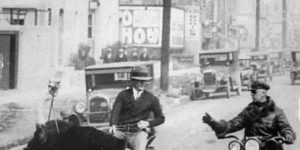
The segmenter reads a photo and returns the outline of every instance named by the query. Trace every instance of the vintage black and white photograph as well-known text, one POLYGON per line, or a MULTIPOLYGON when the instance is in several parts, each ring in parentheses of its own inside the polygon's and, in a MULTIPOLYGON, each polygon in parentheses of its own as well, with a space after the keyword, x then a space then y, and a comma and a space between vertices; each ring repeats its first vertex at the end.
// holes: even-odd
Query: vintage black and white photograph
POLYGON ((0 150, 299 150, 300 118, 300 0, 0 0, 0 150))

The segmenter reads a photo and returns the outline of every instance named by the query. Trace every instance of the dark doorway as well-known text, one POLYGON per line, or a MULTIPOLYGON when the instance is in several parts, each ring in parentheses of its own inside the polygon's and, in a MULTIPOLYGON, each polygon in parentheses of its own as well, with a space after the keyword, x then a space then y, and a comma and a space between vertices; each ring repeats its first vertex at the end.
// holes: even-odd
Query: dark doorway
POLYGON ((18 36, 17 32, 1 32, 0 30, 0 89, 5 90, 11 89, 15 89, 16 87, 16 83, 17 65, 17 36, 18 36))

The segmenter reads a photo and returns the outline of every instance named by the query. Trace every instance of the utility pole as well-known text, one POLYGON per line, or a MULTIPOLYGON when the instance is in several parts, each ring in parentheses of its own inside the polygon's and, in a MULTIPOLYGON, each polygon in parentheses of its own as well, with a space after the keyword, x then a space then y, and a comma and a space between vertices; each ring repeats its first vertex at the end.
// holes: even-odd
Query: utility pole
POLYGON ((260 41, 260 0, 256 0, 256 29, 255 44, 255 51, 259 51, 260 41))
POLYGON ((225 45, 225 49, 227 49, 231 46, 229 46, 228 29, 229 25, 228 18, 229 14, 228 16, 228 5, 227 0, 222 1, 224 2, 224 8, 223 6, 224 10, 224 23, 225 27, 224 25, 225 33, 225 43, 224 41, 225 45))
POLYGON ((224 0, 224 20, 225 28, 225 32, 226 42, 228 38, 228 15, 229 17, 228 12, 228 5, 227 0, 224 0))
POLYGON ((283 8, 282 13, 282 48, 284 51, 287 47, 287 2, 288 1, 284 0, 282 2, 282 10, 283 8))
POLYGON ((163 91, 167 91, 168 89, 169 68, 169 57, 170 39, 170 28, 171 10, 171 0, 163 0, 163 17, 162 38, 161 57, 161 74, 160 87, 163 91))

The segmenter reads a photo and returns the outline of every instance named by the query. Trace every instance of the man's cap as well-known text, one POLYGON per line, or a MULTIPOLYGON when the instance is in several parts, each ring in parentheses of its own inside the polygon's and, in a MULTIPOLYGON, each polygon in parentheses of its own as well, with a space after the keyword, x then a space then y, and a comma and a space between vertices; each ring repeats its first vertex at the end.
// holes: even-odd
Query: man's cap
POLYGON ((262 89, 269 90, 270 88, 270 87, 267 83, 256 81, 254 81, 251 86, 251 90, 250 88, 249 91, 253 91, 258 89, 262 89))
POLYGON ((149 76, 149 74, 148 70, 146 66, 135 66, 137 67, 133 67, 131 71, 131 79, 138 80, 147 81, 152 79, 153 78, 149 76))

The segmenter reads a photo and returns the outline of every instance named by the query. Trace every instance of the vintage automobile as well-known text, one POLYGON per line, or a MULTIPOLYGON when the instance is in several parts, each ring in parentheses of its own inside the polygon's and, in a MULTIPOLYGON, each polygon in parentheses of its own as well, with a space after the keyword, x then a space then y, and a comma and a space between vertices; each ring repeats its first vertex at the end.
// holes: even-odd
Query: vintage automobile
MULTIPOLYGON (((115 99, 117 95, 120 91, 124 89, 129 88, 130 84, 130 73, 133 67, 140 66, 146 66, 149 71, 149 76, 154 77, 154 63, 150 61, 143 62, 118 62, 114 63, 102 64, 90 66, 85 69, 86 91, 86 103, 79 103, 74 106, 75 113, 73 115, 79 116, 78 119, 85 118, 84 122, 83 120, 81 126, 92 126, 100 130, 108 130, 109 126, 110 113, 115 99)), ((146 88, 151 89, 153 82, 150 80, 146 88)))
POLYGON ((291 53, 293 65, 291 69, 290 74, 291 83, 293 86, 296 82, 296 80, 300 80, 300 50, 295 50, 291 51, 291 53))
POLYGON ((238 60, 239 58, 239 67, 241 71, 240 76, 241 80, 241 84, 242 88, 245 87, 248 89, 250 89, 251 84, 255 78, 254 77, 254 73, 255 69, 251 66, 251 57, 246 54, 247 53, 242 53, 240 52, 239 56, 238 60))
POLYGON ((284 75, 285 71, 285 66, 284 61, 285 53, 287 52, 281 51, 273 51, 271 52, 270 52, 268 56, 269 56, 269 60, 271 67, 273 76, 274 75, 284 75))
POLYGON ((203 96, 203 95, 207 98, 213 93, 225 92, 227 98, 231 98, 231 92, 234 91, 239 95, 241 91, 241 84, 239 68, 238 63, 238 51, 234 50, 227 50, 222 49, 218 50, 210 50, 199 52, 200 68, 202 76, 199 79, 192 82, 192 86, 190 94, 190 99, 193 100, 197 99, 203 96))
POLYGON ((267 82, 267 80, 268 80, 272 81, 272 69, 269 62, 268 63, 269 56, 268 58, 269 53, 267 52, 263 52, 263 51, 261 52, 255 52, 249 53, 249 54, 251 58, 251 65, 256 66, 257 70, 254 72, 255 76, 255 80, 258 80, 263 82, 267 82))

